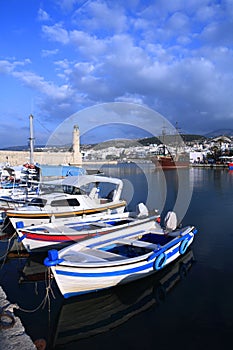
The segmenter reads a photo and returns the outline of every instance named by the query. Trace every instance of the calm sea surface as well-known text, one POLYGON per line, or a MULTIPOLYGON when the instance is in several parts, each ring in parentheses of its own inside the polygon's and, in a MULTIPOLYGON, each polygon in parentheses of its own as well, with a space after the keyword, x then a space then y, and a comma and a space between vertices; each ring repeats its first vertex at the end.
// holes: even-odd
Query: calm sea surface
POLYGON ((168 349, 172 348, 183 349, 227 349, 232 340, 233 326, 233 174, 227 170, 203 169, 184 169, 177 174, 173 169, 161 172, 148 165, 137 165, 123 164, 116 166, 106 166, 102 169, 106 175, 122 178, 124 182, 123 197, 128 201, 128 210, 136 210, 136 205, 140 202, 145 203, 150 210, 159 209, 163 218, 167 211, 175 208, 184 225, 191 224, 197 227, 198 231, 191 249, 178 261, 153 276, 131 284, 102 292, 64 300, 57 289, 55 281, 52 281, 52 294, 45 279, 45 269, 41 263, 43 256, 8 259, 0 270, 0 282, 11 302, 19 305, 20 309, 14 312, 20 317, 27 332, 33 340, 44 339, 47 345, 46 349, 82 350, 87 349, 135 349, 168 349), (49 297, 43 305, 47 290, 49 297))

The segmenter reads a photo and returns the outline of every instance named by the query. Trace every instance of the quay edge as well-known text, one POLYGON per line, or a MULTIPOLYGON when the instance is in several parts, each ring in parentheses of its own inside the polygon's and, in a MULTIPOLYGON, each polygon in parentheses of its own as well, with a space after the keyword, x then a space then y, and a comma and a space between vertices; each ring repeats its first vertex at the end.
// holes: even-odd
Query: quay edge
POLYGON ((219 169, 228 169, 228 164, 205 164, 199 163, 201 164, 197 163, 192 163, 191 162, 190 167, 197 168, 208 168, 212 169, 210 168, 219 169))
POLYGON ((8 312, 4 311, 9 304, 10 304, 7 299, 5 294, 3 290, 0 285, 0 339, 1 337, 0 346, 0 350, 33 350, 37 349, 35 345, 31 339, 26 333, 24 328, 19 318, 14 315, 14 314, 10 312, 8 317, 3 316, 8 312), (6 318, 6 321, 3 320, 6 318))

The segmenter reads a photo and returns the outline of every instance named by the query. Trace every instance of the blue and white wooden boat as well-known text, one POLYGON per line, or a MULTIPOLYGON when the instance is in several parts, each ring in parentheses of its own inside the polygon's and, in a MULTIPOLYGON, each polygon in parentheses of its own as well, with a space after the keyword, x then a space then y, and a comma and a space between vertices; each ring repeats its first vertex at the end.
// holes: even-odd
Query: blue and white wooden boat
POLYGON ((126 228, 133 231, 138 228, 143 229, 149 228, 153 225, 155 220, 159 220, 160 216, 158 214, 140 217, 140 215, 136 217, 132 216, 130 212, 123 212, 125 213, 109 214, 103 214, 101 218, 99 215, 93 215, 89 217, 74 218, 66 219, 47 224, 35 225, 24 227, 23 222, 18 222, 16 226, 16 230, 18 237, 18 242, 22 242, 25 249, 29 252, 35 252, 46 251, 53 248, 61 249, 65 246, 72 244, 97 236, 108 234, 112 232, 119 231, 120 228, 126 228))
POLYGON ((80 294, 92 292, 130 282, 150 275, 163 268, 175 260, 186 251, 191 244, 197 231, 194 226, 189 226, 169 233, 165 233, 162 228, 155 224, 154 228, 130 231, 126 228, 101 237, 97 237, 74 244, 59 251, 55 250, 49 250, 48 257, 43 261, 46 266, 51 267, 52 273, 60 290, 62 295, 67 298, 80 294))

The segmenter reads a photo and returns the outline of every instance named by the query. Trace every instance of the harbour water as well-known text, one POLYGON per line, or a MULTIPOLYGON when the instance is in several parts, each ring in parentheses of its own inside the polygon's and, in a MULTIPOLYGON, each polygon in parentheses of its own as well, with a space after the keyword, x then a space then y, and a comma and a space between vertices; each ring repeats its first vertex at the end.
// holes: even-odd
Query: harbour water
POLYGON ((44 256, 39 256, 20 258, 14 257, 1 262, 0 283, 11 303, 16 303, 20 307, 14 311, 20 318, 27 332, 34 342, 40 340, 45 349, 83 350, 90 349, 141 349, 145 350, 158 348, 163 349, 175 348, 180 349, 225 349, 231 344, 233 327, 233 261, 232 257, 233 239, 232 223, 233 193, 233 173, 225 169, 203 169, 197 168, 183 169, 178 173, 173 170, 159 171, 148 165, 121 164, 105 166, 101 169, 107 175, 122 178, 124 183, 123 197, 128 201, 128 210, 135 210, 137 203, 144 202, 150 210, 159 209, 163 218, 167 211, 177 208, 182 219, 183 225, 194 224, 198 230, 192 248, 178 261, 150 277, 137 282, 105 291, 64 300, 61 296, 54 281, 47 281, 45 268, 42 263, 44 256))

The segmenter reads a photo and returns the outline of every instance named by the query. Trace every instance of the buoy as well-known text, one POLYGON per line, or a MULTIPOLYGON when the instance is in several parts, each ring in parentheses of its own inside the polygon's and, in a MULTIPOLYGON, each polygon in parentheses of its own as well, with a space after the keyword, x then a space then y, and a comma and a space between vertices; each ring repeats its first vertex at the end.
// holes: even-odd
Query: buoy
POLYGON ((45 350, 46 348, 46 340, 44 339, 36 339, 34 343, 37 349, 40 350, 45 350))

